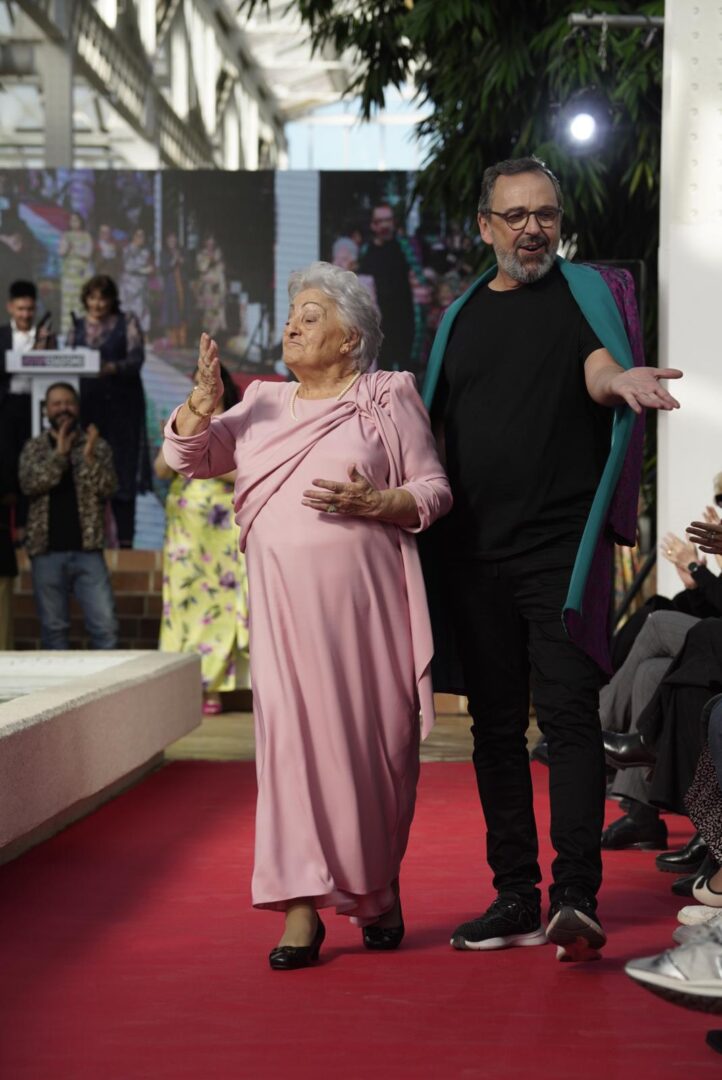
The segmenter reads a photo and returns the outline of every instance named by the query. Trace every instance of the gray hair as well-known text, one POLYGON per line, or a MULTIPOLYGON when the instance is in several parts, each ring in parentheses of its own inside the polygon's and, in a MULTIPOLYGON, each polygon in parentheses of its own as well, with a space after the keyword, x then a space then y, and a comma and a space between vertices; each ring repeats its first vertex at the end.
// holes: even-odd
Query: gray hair
POLYGON ((532 172, 538 172, 546 176, 551 182, 555 191, 559 207, 563 206, 561 187, 558 179, 549 167, 540 159, 534 156, 511 159, 507 159, 489 167, 483 173, 482 183, 478 206, 478 213, 483 216, 489 216, 494 189, 498 176, 509 176, 532 172))
POLYGON ((354 260, 358 259, 359 249, 358 245, 351 237, 341 236, 334 243, 332 249, 332 261, 335 265, 335 260, 340 251, 346 250, 350 252, 354 260))
POLYGON ((359 370, 364 373, 378 356, 383 337, 380 325, 380 314, 369 292, 361 283, 355 273, 337 267, 327 262, 317 261, 302 269, 292 272, 289 277, 288 291, 291 302, 302 290, 317 289, 330 298, 335 304, 341 324, 347 331, 358 333, 358 339, 350 355, 359 370))

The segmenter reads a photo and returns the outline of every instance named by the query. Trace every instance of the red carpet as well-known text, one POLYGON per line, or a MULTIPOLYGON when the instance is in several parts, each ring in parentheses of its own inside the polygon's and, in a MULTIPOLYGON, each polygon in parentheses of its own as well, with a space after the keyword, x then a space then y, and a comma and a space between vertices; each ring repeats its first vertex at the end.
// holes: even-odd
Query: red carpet
MULTIPOLYGON (((332 915, 322 964, 310 971, 271 973, 265 957, 280 931, 279 915, 250 910, 249 891, 254 795, 253 766, 243 764, 175 763, 94 815, 0 871, 0 915, 3 942, 0 971, 0 1077, 4 1080, 226 1080, 266 1078, 402 1078, 406 1080, 526 1077, 560 1080, 635 1080, 720 1075, 722 1061, 703 1042, 713 1019, 669 1006, 633 985, 621 971, 624 960, 667 947, 678 904, 647 853, 609 854, 600 910, 611 940, 602 963, 559 966, 551 946, 486 954, 454 953, 448 946, 449 930, 491 900, 471 766, 436 763, 423 767, 419 806, 402 882, 409 934, 398 954, 378 955, 364 952, 358 931, 332 915)), ((546 774, 535 765, 540 827, 547 828, 546 774)), ((684 839, 678 819, 670 818, 673 843, 684 839)))

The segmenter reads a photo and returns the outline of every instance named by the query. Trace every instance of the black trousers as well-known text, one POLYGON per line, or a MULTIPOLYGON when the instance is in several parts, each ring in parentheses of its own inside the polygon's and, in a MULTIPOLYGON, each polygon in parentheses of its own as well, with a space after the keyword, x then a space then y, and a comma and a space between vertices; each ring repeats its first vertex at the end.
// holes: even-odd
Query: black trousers
POLYGON ((551 839, 556 852, 550 896, 552 900, 569 885, 595 896, 601 883, 601 836, 604 816, 605 766, 597 696, 605 677, 597 665, 569 639, 560 619, 575 551, 564 547, 554 551, 546 549, 498 562, 462 561, 449 566, 449 584, 474 736, 473 761, 487 829, 487 856, 497 892, 513 891, 536 900, 541 879, 530 770, 525 735, 528 724, 530 686, 540 728, 548 740, 550 764, 551 839))

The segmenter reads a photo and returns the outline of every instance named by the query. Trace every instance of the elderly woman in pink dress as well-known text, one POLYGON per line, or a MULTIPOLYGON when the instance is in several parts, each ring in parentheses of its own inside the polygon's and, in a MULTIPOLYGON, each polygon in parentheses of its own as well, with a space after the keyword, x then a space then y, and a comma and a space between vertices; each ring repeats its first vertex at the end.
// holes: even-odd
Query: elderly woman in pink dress
POLYGON ((326 933, 318 909, 332 907, 360 926, 367 949, 395 949, 404 937, 398 877, 413 815, 418 771, 419 714, 424 734, 434 721, 430 672, 432 637, 415 536, 451 508, 450 488, 438 458, 426 413, 410 373, 368 370, 382 339, 376 307, 354 274, 321 262, 291 275, 289 314, 283 337, 283 357, 297 383, 252 382, 241 403, 220 416, 212 415, 223 391, 216 343, 204 334, 201 339, 198 383, 167 425, 164 454, 169 466, 188 477, 210 477, 237 470, 233 500, 249 577, 251 666, 256 734, 258 787, 253 904, 285 913, 285 932, 269 957, 272 968, 285 971, 315 962, 326 933))

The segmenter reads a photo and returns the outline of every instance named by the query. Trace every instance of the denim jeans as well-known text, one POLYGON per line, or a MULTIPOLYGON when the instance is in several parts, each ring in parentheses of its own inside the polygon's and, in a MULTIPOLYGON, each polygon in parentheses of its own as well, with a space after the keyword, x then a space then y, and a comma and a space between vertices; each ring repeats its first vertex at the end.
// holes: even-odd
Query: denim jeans
POLYGON ((41 624, 41 644, 43 649, 60 650, 68 649, 70 625, 69 604, 71 595, 75 596, 81 608, 92 649, 113 649, 117 647, 118 628, 109 576, 103 555, 100 551, 70 551, 66 552, 51 552, 33 557, 31 561, 34 597, 41 624))

